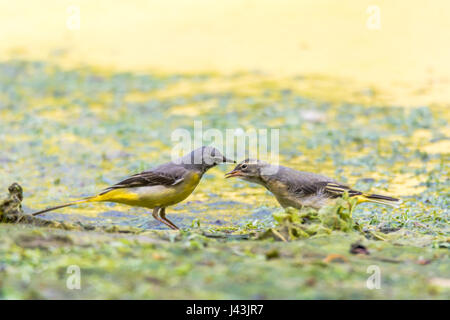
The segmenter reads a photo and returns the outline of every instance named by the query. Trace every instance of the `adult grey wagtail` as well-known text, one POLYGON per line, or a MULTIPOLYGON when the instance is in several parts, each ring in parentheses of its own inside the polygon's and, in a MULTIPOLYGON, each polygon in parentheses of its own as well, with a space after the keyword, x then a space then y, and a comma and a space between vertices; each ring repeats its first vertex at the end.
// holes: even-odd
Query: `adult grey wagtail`
POLYGON ((236 161, 229 160, 218 150, 212 147, 207 147, 203 146, 174 161, 163 164, 153 169, 136 174, 116 184, 105 189, 97 195, 53 207, 37 212, 33 213, 34 216, 47 212, 76 204, 90 202, 112 202, 153 209, 152 216, 157 220, 165 224, 172 229, 178 230, 179 228, 166 217, 165 208, 180 202, 187 198, 194 190, 199 183, 204 173, 211 168, 222 163, 236 163, 236 161))
POLYGON ((244 180, 262 185, 274 195, 281 206, 285 208, 292 207, 300 209, 303 207, 310 207, 318 209, 325 205, 331 204, 334 198, 342 197, 346 191, 349 196, 357 198, 357 204, 364 202, 372 202, 396 207, 401 203, 400 199, 382 195, 365 193, 351 189, 350 187, 340 183, 333 179, 325 176, 313 173, 299 171, 283 166, 275 166, 259 160, 251 160, 247 159, 240 163, 230 172, 226 173, 226 178, 237 177, 244 180))

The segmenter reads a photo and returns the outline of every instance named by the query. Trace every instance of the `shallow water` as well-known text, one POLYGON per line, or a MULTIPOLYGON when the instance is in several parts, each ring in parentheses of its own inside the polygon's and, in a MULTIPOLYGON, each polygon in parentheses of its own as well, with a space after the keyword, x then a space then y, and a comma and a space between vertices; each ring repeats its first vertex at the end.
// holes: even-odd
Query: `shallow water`
POLYGON ((245 234, 274 226, 272 215, 279 207, 275 199, 262 188, 242 181, 222 178, 232 167, 224 164, 209 171, 192 195, 185 201, 167 209, 169 219, 188 231, 177 239, 153 219, 147 210, 112 204, 84 204, 41 215, 42 219, 106 226, 110 225, 139 227, 148 233, 141 237, 57 230, 16 226, 0 226, 2 262, 7 272, 0 275, 2 283, 1 297, 51 297, 87 298, 91 297, 204 298, 327 298, 382 297, 411 298, 448 297, 448 250, 449 140, 449 109, 443 105, 427 105, 415 108, 380 104, 376 97, 370 100, 353 97, 338 102, 327 99, 333 92, 325 92, 322 100, 306 98, 303 89, 308 79, 296 78, 268 82, 265 76, 257 73, 242 73, 231 76, 212 74, 193 75, 117 73, 84 68, 66 70, 47 62, 8 61, 0 64, 0 163, 1 189, 16 181, 24 188, 24 210, 28 213, 95 193, 129 175, 152 167, 170 159, 171 133, 179 127, 193 132, 193 121, 201 119, 204 129, 251 128, 280 128, 280 163, 297 169, 329 175, 360 190, 398 196, 404 201, 400 208, 395 209, 369 204, 359 205, 353 213, 354 220, 368 231, 399 230, 381 235, 385 241, 365 237, 361 233, 340 234, 282 244, 268 241, 215 240, 202 237, 201 232, 245 234), (348 254, 349 245, 355 241, 364 241, 370 250, 399 262, 379 262, 389 275, 384 293, 364 289, 367 267, 371 262, 348 254), (66 291, 61 284, 67 264, 80 264, 85 268, 89 283, 83 292, 66 291), (340 263, 323 259, 335 252, 345 257, 340 263), (46 267, 41 280, 35 278, 36 268, 46 267), (118 283, 114 284, 102 277, 106 271, 118 283), (126 270, 134 270, 134 277, 128 279, 126 270), (273 250, 279 252, 275 261, 271 260, 273 250), (21 283, 26 283, 30 289, 20 290, 21 283), (418 284, 411 284, 411 279, 419 276, 418 284), (148 288, 159 287, 160 295, 148 288), (53 240, 57 234, 66 240, 53 240))

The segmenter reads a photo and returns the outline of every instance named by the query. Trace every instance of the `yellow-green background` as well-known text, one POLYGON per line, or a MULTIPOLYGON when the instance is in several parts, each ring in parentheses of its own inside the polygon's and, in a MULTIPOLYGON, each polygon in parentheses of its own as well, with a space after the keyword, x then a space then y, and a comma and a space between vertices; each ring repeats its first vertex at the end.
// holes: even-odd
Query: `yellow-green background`
POLYGON ((280 159, 283 165, 327 174, 360 189, 392 194, 405 200, 399 210, 365 204, 354 211, 355 220, 368 230, 401 228, 380 242, 358 233, 341 234, 283 244, 260 241, 223 242, 198 237, 199 230, 246 232, 273 226, 271 215, 279 206, 266 190, 243 182, 222 179, 227 166, 211 169, 188 200, 167 210, 170 218, 185 229, 194 228, 179 239, 153 230, 162 228, 142 209, 116 205, 83 205, 46 214, 45 218, 99 225, 142 226, 147 230, 143 236, 66 231, 16 226, 1 226, 1 298, 427 298, 448 298, 448 192, 450 73, 449 19, 450 5, 447 1, 121 1, 0 1, 0 171, 2 191, 15 180, 25 188, 24 210, 28 212, 94 193, 128 175, 170 159, 171 133, 177 128, 192 129, 194 120, 202 120, 204 128, 280 129, 280 159), (395 262, 375 259, 384 271, 384 291, 370 291, 365 286, 367 266, 375 262, 348 254, 351 241, 363 241, 375 256, 399 260, 395 262), (74 292, 65 288, 65 267, 77 263, 86 274, 83 290, 74 292), (366 29, 367 5, 378 4, 381 10, 381 30, 366 29), (78 5, 81 13, 81 30, 66 29, 67 6, 78 5), (346 257, 335 262, 325 258, 336 253, 346 257))

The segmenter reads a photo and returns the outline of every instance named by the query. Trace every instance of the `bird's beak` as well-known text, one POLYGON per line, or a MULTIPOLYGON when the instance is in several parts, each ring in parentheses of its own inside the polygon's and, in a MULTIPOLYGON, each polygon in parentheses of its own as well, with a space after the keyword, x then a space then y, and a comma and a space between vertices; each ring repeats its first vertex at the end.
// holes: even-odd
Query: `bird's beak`
POLYGON ((225 178, 228 178, 240 176, 242 175, 240 170, 233 170, 225 174, 225 178))
POLYGON ((229 159, 224 156, 223 159, 223 163, 236 163, 236 161, 234 160, 229 159))

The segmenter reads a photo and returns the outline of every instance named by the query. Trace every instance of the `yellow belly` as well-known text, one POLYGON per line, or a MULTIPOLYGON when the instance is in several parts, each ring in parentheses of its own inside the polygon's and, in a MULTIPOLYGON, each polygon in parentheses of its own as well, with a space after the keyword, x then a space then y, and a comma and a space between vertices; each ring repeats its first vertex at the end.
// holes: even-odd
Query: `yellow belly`
POLYGON ((174 186, 162 186, 162 185, 143 187, 114 189, 106 193, 93 198, 89 201, 96 202, 112 202, 124 204, 132 206, 136 206, 148 208, 165 207, 173 205, 184 200, 194 191, 200 180, 200 175, 196 173, 193 173, 185 177, 184 181, 174 186))

